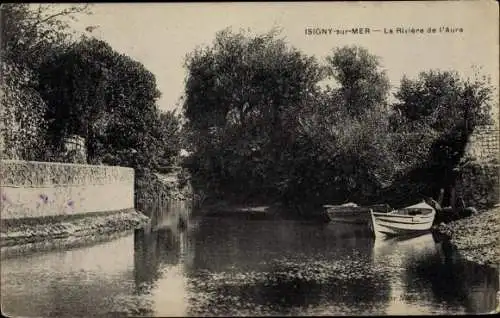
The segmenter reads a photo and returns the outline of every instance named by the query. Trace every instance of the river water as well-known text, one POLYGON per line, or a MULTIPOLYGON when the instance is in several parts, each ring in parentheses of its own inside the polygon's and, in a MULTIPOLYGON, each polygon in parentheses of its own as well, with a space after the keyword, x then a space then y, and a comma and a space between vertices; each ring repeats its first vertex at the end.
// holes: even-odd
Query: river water
POLYGON ((404 240, 376 240, 360 227, 335 224, 320 225, 306 222, 269 220, 246 220, 233 218, 193 217, 183 231, 172 225, 172 211, 177 213, 189 208, 181 204, 174 204, 161 213, 156 213, 152 226, 88 246, 55 251, 41 251, 2 259, 1 267, 1 300, 3 313, 12 316, 38 317, 63 316, 118 316, 122 315, 167 316, 262 315, 363 315, 487 313, 495 310, 499 288, 499 271, 463 260, 451 250, 446 242, 436 242, 431 233, 404 240))

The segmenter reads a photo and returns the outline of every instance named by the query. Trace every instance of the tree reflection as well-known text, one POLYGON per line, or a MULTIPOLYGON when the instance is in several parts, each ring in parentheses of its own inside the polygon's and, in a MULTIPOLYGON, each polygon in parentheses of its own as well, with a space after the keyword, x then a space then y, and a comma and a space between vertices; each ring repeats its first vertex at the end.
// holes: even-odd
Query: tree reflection
POLYGON ((147 231, 147 229, 137 229, 134 234, 134 273, 136 285, 136 292, 140 294, 148 291, 160 277, 160 269, 162 265, 175 265, 179 263, 180 251, 180 246, 179 233, 169 228, 162 228, 152 231, 147 231))
POLYGON ((175 266, 181 261, 181 254, 185 248, 186 243, 182 241, 181 236, 185 234, 185 229, 179 226, 180 219, 188 218, 190 214, 189 210, 190 206, 189 202, 168 201, 161 206, 156 206, 151 208, 151 223, 147 226, 143 228, 134 230, 134 274, 137 294, 148 293, 155 283, 161 276, 161 268, 167 265, 175 266))
POLYGON ((190 304, 191 314, 241 315, 247 313, 252 315, 269 314, 305 314, 312 308, 327 308, 324 312, 349 310, 359 314, 377 312, 383 312, 383 306, 388 301, 390 289, 389 280, 372 266, 370 258, 373 240, 369 237, 361 235, 351 228, 339 226, 319 226, 303 224, 299 222, 252 221, 210 219, 201 224, 196 235, 197 248, 193 267, 190 273, 192 294, 197 295, 190 304), (203 297, 204 301, 195 301, 203 297), (338 309, 330 309, 332 305, 338 309))
POLYGON ((439 252, 426 259, 416 260, 407 267, 405 279, 406 285, 409 290, 415 290, 430 289, 434 302, 439 303, 443 302, 450 306, 464 306, 466 313, 487 313, 493 311, 496 305, 496 294, 499 290, 498 271, 493 268, 481 265, 461 259, 446 240, 440 243, 439 252))
POLYGON ((363 230, 341 225, 317 226, 319 225, 290 221, 251 221, 243 222, 238 219, 206 218, 200 225, 195 234, 194 239, 197 249, 192 270, 227 271, 235 267, 239 269, 255 269, 261 266, 266 267, 268 262, 278 259, 300 259, 305 260, 318 258, 323 259, 341 259, 346 255, 351 255, 355 249, 358 253, 368 255, 371 251, 373 241, 363 230))

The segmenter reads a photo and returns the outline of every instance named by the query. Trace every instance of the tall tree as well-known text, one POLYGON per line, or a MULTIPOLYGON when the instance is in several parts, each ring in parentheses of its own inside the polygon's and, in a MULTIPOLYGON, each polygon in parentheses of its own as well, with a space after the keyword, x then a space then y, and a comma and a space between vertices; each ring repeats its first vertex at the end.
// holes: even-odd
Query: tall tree
POLYGON ((70 32, 68 26, 64 19, 69 18, 75 19, 77 13, 81 13, 87 11, 87 6, 69 6, 65 9, 60 10, 54 5, 37 5, 6 3, 8 4, 0 4, 0 61, 2 70, 0 83, 2 94, 1 120, 0 131, 3 151, 3 155, 12 158, 31 160, 47 160, 45 150, 45 131, 47 124, 44 119, 46 106, 37 90, 38 75, 37 71, 41 61, 55 52, 61 50, 69 41, 70 32))
POLYGON ((86 138, 88 152, 91 162, 98 162, 103 160, 107 163, 136 167, 142 166, 153 167, 157 165, 158 153, 163 146, 159 141, 162 137, 157 131, 162 124, 159 115, 156 102, 160 96, 154 75, 141 64, 127 56, 114 51, 107 43, 93 38, 84 38, 65 51, 46 60, 40 67, 40 91, 48 105, 47 117, 49 121, 49 131, 55 143, 62 137, 73 134, 79 135, 86 138))
POLYGON ((333 54, 327 57, 328 69, 329 73, 337 82, 340 87, 338 91, 343 98, 345 107, 351 115, 359 115, 369 110, 386 111, 387 101, 390 85, 385 71, 381 68, 380 61, 378 57, 369 53, 365 48, 354 46, 344 46, 333 50, 333 54))
POLYGON ((39 68, 39 77, 40 83, 38 89, 49 106, 46 116, 50 123, 49 130, 54 144, 64 141, 64 137, 74 134, 88 139, 93 132, 92 126, 107 108, 107 101, 112 84, 111 66, 118 55, 107 43, 94 39, 83 39, 59 54, 54 55, 43 62, 39 68))
POLYGON ((355 200, 360 203, 391 182, 397 171, 397 162, 391 151, 388 124, 387 99, 389 91, 388 79, 381 67, 379 58, 371 54, 365 48, 344 46, 333 50, 333 54, 327 58, 325 67, 327 80, 336 82, 334 86, 328 86, 318 94, 316 100, 296 113, 300 121, 297 131, 300 137, 299 142, 302 155, 296 159, 306 160, 301 164, 302 168, 294 171, 309 169, 309 174, 299 172, 289 183, 293 193, 311 194, 307 200, 322 202, 333 201, 355 200))
POLYGON ((277 38, 278 31, 273 30, 265 34, 253 36, 242 33, 233 33, 229 28, 218 33, 212 46, 198 49, 187 56, 186 63, 188 74, 186 85, 186 96, 184 107, 187 118, 194 124, 206 126, 224 126, 229 112, 233 110, 235 117, 232 118, 243 124, 252 117, 269 115, 273 118, 279 113, 282 108, 289 107, 301 100, 314 86, 322 75, 314 58, 305 56, 297 50, 288 46, 284 40, 277 38))
POLYGON ((35 69, 38 64, 42 62, 45 56, 62 47, 71 42, 73 32, 69 26, 69 20, 76 20, 79 14, 89 14, 91 13, 89 4, 68 5, 64 6, 52 4, 35 4, 5 3, 0 5, 0 19, 2 40, 0 46, 3 54, 2 58, 5 58, 17 64, 35 69))
POLYGON ((427 195, 436 195, 440 188, 452 187, 456 177, 454 171, 463 156, 468 139, 476 127, 491 122, 491 107, 493 90, 488 78, 476 73, 473 78, 463 79, 455 72, 439 71, 429 71, 420 73, 416 79, 403 78, 399 90, 395 95, 397 101, 393 106, 397 113, 393 116, 399 118, 396 125, 416 127, 414 131, 434 135, 434 140, 430 146, 430 156, 423 161, 418 173, 413 173, 418 182, 429 185, 427 195))
POLYGON ((279 38, 276 29, 264 34, 253 35, 242 32, 233 33, 229 28, 218 33, 212 45, 196 50, 187 56, 186 63, 188 74, 186 82, 185 99, 183 107, 189 125, 196 133, 196 154, 201 160, 198 164, 200 169, 213 177, 214 182, 218 180, 239 186, 243 189, 248 185, 244 180, 250 182, 255 181, 255 188, 265 188, 264 184, 271 185, 278 170, 290 137, 287 126, 293 125, 293 116, 287 115, 301 107, 303 102, 316 88, 316 84, 323 76, 320 68, 315 59, 307 56, 286 44, 284 40, 279 38))
POLYGON ((159 122, 158 127, 159 140, 161 141, 161 151, 159 155, 159 165, 164 166, 171 166, 177 163, 176 160, 182 147, 181 132, 181 117, 175 110, 171 111, 160 112, 158 118, 159 122))
POLYGON ((474 79, 462 80, 456 72, 429 70, 431 71, 420 73, 417 79, 412 80, 405 77, 401 80, 401 84, 399 90, 395 95, 398 101, 394 104, 394 108, 401 113, 405 121, 416 121, 425 122, 432 128, 443 132, 451 130, 458 126, 463 127, 465 133, 470 134, 476 126, 489 123, 492 98, 492 88, 488 78, 476 74, 474 79))

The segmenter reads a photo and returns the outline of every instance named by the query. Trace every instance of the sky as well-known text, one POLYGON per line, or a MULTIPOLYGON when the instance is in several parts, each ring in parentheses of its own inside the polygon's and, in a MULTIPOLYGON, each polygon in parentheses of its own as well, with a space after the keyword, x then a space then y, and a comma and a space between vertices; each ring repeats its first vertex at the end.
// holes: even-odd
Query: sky
POLYGON ((367 48, 369 52, 380 57, 394 91, 403 75, 414 79, 419 72, 431 69, 455 70, 465 77, 473 75, 472 65, 482 67, 482 73, 492 77, 494 85, 498 87, 499 54, 498 43, 499 33, 498 7, 495 1, 479 1, 411 2, 290 2, 260 3, 256 2, 236 3, 105 3, 92 5, 93 15, 81 16, 71 26, 77 31, 82 31, 88 26, 98 26, 91 35, 106 41, 118 52, 124 53, 141 62, 156 76, 157 84, 162 96, 158 103, 160 109, 169 110, 176 108, 183 93, 186 72, 183 66, 185 56, 199 46, 211 44, 217 32, 228 27, 236 31, 242 28, 257 33, 269 31, 273 27, 279 27, 289 44, 296 47, 306 54, 315 56, 321 61, 337 47, 348 45, 358 45, 367 48), (306 35, 305 28, 345 29, 370 28, 370 34, 341 34, 306 35), (436 29, 437 33, 411 34, 384 33, 397 28, 423 28, 425 32, 430 27, 436 29), (463 32, 448 33, 438 32, 440 27, 461 28, 463 32))

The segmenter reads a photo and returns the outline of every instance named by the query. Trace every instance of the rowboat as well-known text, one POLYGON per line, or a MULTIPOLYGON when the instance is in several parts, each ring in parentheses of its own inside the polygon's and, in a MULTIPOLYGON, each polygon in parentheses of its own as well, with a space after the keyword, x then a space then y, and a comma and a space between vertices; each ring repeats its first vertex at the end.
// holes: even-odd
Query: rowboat
POLYGON ((367 206, 358 206, 353 203, 349 203, 341 205, 324 205, 325 212, 331 222, 345 223, 358 224, 366 224, 368 225, 371 221, 370 211, 382 212, 386 213, 390 211, 390 207, 384 204, 367 206))
POLYGON ((371 219, 371 228, 375 236, 375 237, 386 236, 406 235, 413 234, 422 233, 429 230, 433 224, 436 213, 435 209, 424 201, 423 202, 400 209, 394 210, 388 213, 383 213, 370 211, 371 219))

